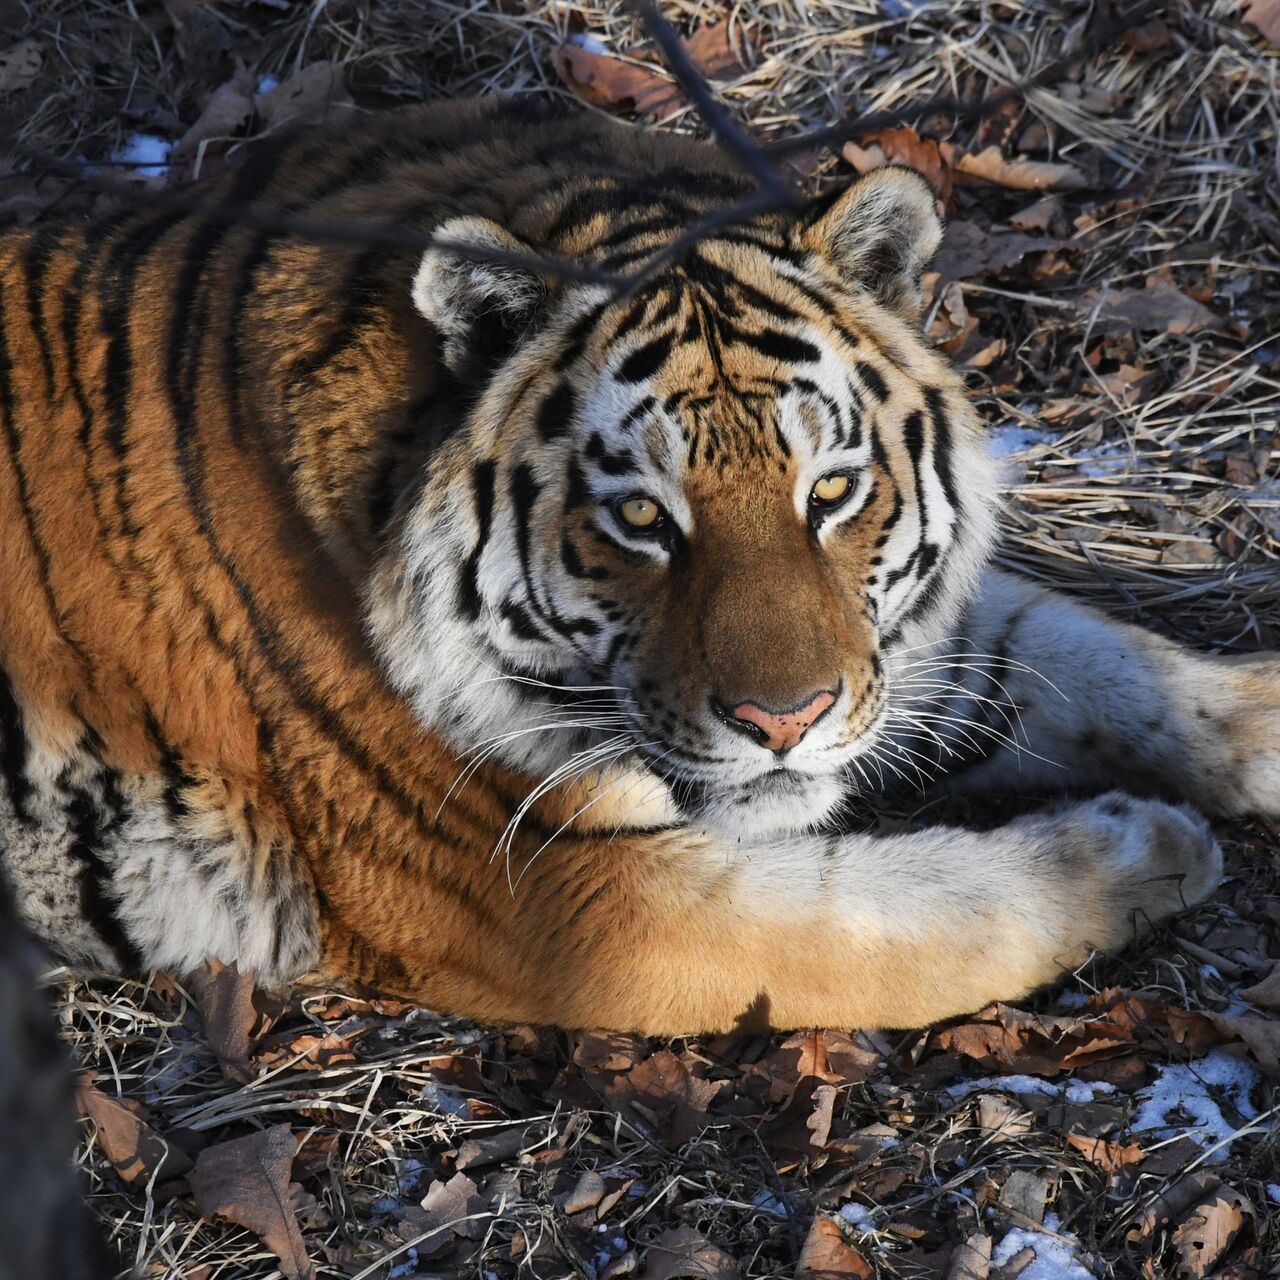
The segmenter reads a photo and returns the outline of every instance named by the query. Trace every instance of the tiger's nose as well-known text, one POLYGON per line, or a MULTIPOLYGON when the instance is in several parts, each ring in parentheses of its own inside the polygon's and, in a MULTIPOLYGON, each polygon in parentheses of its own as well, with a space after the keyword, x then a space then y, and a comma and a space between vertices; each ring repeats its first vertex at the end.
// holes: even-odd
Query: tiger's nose
POLYGON ((828 689, 814 694, 795 707, 782 711, 776 711, 752 701, 745 701, 726 709, 726 719, 736 728, 749 735, 768 750, 781 753, 795 747, 812 727, 836 701, 836 694, 828 689))

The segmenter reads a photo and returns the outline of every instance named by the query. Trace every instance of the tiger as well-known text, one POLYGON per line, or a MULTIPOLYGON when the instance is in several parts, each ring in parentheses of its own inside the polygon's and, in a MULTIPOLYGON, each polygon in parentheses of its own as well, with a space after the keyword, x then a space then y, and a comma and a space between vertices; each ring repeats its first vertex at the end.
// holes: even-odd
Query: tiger
POLYGON ((117 972, 160 968, 181 976, 216 957, 275 985, 314 980, 391 993, 476 1021, 673 1034, 803 1026, 916 1027, 1029 992, 1207 896, 1221 879, 1221 852, 1203 813, 1280 815, 1280 657, 1196 653, 996 568, 998 466, 962 378, 922 334, 922 278, 944 230, 930 187, 913 172, 889 166, 784 209, 718 217, 755 191, 753 176, 713 144, 530 98, 489 98, 363 116, 264 142, 204 188, 204 206, 131 204, 88 220, 47 220, 0 237, 0 411, 3 417, 0 648, 0 843, 26 922, 67 961, 117 972), (868 825, 861 806, 918 779, 953 794, 1044 797, 1004 825, 868 825), (416 245, 340 232, 363 226, 417 233, 416 245))

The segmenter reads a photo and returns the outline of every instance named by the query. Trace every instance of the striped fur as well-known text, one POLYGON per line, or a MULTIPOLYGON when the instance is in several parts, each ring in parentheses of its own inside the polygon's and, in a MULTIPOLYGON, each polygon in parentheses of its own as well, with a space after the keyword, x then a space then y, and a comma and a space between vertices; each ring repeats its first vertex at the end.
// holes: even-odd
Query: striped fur
MULTIPOLYGON (((442 248, 424 256, 321 245, 163 211, 128 211, 92 226, 52 224, 0 239, 0 562, 6 566, 0 622, 0 836, 25 917, 66 955, 105 966, 189 968, 215 954, 284 981, 312 969, 480 1017, 677 1031, 760 1022, 916 1024, 1028 989, 1083 955, 1209 891, 1217 850, 1199 819, 1154 800, 1085 801, 982 836, 939 829, 889 841, 839 833, 846 800, 928 750, 1004 786, 1004 738, 951 737, 955 719, 976 725, 991 705, 980 664, 954 657, 957 630, 1002 646, 1005 663, 1059 615, 1096 630, 1109 662, 1186 665, 1187 687, 1164 693, 1153 669, 1149 711, 1189 767, 1161 772, 1083 692, 1067 713, 1030 681, 1019 705, 1063 739, 1087 720, 1094 747, 1130 761, 1135 787, 1211 800, 1234 781, 1228 808, 1275 810, 1280 746, 1263 710, 1280 704, 1275 661, 1225 670, 1204 718, 1188 708, 1194 663, 1208 663, 986 571, 996 509, 993 470, 960 380, 918 337, 918 276, 940 233, 923 185, 890 171, 797 215, 765 217, 715 237, 627 297, 467 261, 443 247, 465 239, 544 251, 625 271, 747 183, 709 147, 520 102, 492 101, 373 118, 257 151, 214 194, 319 219, 437 229, 442 248), (798 706, 818 688, 832 704, 785 758, 760 745, 725 708, 798 706), (661 537, 640 537, 618 519, 616 501, 641 493, 668 512, 661 537), (949 682, 949 723, 923 720, 921 670, 949 682), (847 501, 827 512, 808 504, 815 481, 834 472, 851 477, 847 501)), ((1036 667, 1067 679, 1079 654, 1038 643, 1036 667)), ((1095 782, 1083 748, 1047 786, 1095 782)))

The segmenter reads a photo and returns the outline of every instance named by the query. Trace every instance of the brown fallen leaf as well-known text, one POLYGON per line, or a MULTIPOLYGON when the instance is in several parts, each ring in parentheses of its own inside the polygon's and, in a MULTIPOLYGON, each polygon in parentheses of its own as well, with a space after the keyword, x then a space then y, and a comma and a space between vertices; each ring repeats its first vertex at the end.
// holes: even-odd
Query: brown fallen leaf
POLYGON ((1252 25, 1273 45, 1280 48, 1280 0, 1251 0, 1243 15, 1244 21, 1252 25))
POLYGON ((1022 1219, 1026 1219, 1038 1224, 1043 1221, 1052 1186, 1048 1180, 1027 1170, 1015 1170, 1006 1180, 998 1195, 998 1204, 1001 1209, 1014 1212, 1022 1219))
POLYGON ((1204 1016, 1229 1040, 1238 1040, 1242 1042, 1256 1061, 1267 1071, 1273 1074, 1280 1074, 1280 1020, 1254 1015, 1229 1015, 1212 1013, 1204 1016))
POLYGON ((342 67, 330 61, 317 61, 304 66, 282 83, 264 93, 254 96, 254 107, 268 129, 277 129, 285 125, 315 124, 344 112, 352 106, 352 100, 346 88, 342 67))
POLYGON ((845 1033, 823 1029, 794 1033, 771 1053, 752 1066, 750 1075, 766 1082, 769 1102, 785 1105, 795 1094, 801 1083, 810 1079, 829 1084, 859 1083, 874 1075, 880 1061, 879 1053, 845 1033))
POLYGON ((1280 962, 1277 962, 1261 981, 1239 991, 1239 996, 1250 1003, 1271 1009, 1280 1010, 1280 962))
POLYGON ((574 1038, 572 1060, 585 1071, 623 1071, 634 1067, 642 1058, 647 1050, 642 1040, 635 1036, 613 1033, 593 1033, 579 1032, 574 1038))
POLYGON ((349 1039, 330 1032, 322 1036, 304 1032, 259 1053, 257 1059, 261 1066, 269 1070, 287 1066, 294 1070, 321 1070, 357 1061, 349 1039))
MULTIPOLYGON (((667 75, 651 64, 634 62, 570 41, 560 46, 554 57, 554 64, 561 79, 574 93, 585 101, 604 108, 626 108, 638 114, 662 117, 686 101, 682 91, 667 75)), ((739 26, 731 32, 728 21, 703 26, 681 42, 694 61, 710 79, 719 79, 738 74, 745 68, 732 38, 743 35, 739 26)))
POLYGON ((1124 1144, 1074 1132, 1066 1135, 1067 1144, 1081 1152, 1089 1161, 1109 1174, 1119 1173, 1141 1162, 1144 1154, 1140 1144, 1124 1144))
POLYGON ((228 965, 213 959, 191 974, 186 984, 202 1016, 206 1035, 225 1076, 242 1084, 254 1077, 249 1058, 252 1044, 267 1031, 283 1011, 283 1004, 256 990, 254 970, 240 972, 235 961, 228 965))
POLYGON ((1034 1129, 1035 1121, 1033 1114, 997 1094, 983 1094, 978 1097, 978 1126, 981 1133, 995 1142, 1001 1142, 1024 1135, 1034 1129))
POLYGON ((1192 1206, 1218 1187, 1220 1180, 1218 1176, 1206 1170, 1201 1169, 1186 1175, 1168 1187, 1143 1209, 1126 1235, 1127 1240, 1134 1241, 1144 1239, 1178 1219, 1192 1206))
POLYGON ((433 1237, 428 1243, 431 1253, 452 1242, 453 1235, 477 1240, 484 1234, 491 1216, 489 1204, 480 1194, 475 1182, 464 1173, 457 1173, 447 1182, 433 1181, 421 1203, 421 1208, 430 1220, 425 1230, 440 1230, 439 1241, 433 1237))
POLYGON ((182 1151, 168 1142, 151 1126, 147 1109, 138 1103, 109 1096, 96 1088, 87 1077, 77 1080, 76 1101, 79 1112, 93 1121, 95 1128, 95 1142, 125 1182, 162 1181, 183 1175, 193 1166, 190 1158, 182 1151))
POLYGON ((989 273, 997 273, 1017 264, 1028 254, 1070 247, 1070 243, 1051 236, 1028 235, 1022 232, 996 228, 986 229, 976 223, 963 220, 953 220, 947 224, 942 245, 933 265, 942 279, 948 281, 963 280, 989 273))
POLYGON ((27 39, 18 42, 0 54, 0 95, 12 94, 28 87, 39 73, 44 61, 44 53, 40 42, 34 39, 27 39))
POLYGON ((673 1149, 682 1146, 696 1136, 708 1123, 707 1110, 728 1082, 713 1082, 694 1075, 682 1060, 668 1050, 663 1050, 639 1064, 628 1073, 616 1077, 604 1085, 603 1092, 610 1105, 623 1112, 634 1106, 651 1115, 658 1126, 663 1138, 673 1149))
POLYGON ((802 1248, 796 1272, 797 1280, 866 1280, 876 1274, 861 1252, 846 1240, 836 1219, 820 1212, 814 1219, 802 1248))
POLYGON ((1255 1210, 1248 1198, 1230 1186, 1221 1185, 1193 1209, 1173 1233, 1173 1242, 1178 1258, 1178 1275, 1189 1280, 1201 1280, 1215 1270, 1219 1262, 1234 1242, 1247 1217, 1254 1218, 1255 1210))
POLYGON ((938 197, 945 201, 950 197, 952 186, 952 148, 944 148, 935 140, 921 137, 912 127, 902 126, 866 135, 856 143, 846 143, 841 155, 860 173, 866 173, 887 163, 910 168, 925 177, 938 197))
POLYGON ((1076 306, 1081 316, 1091 316, 1096 311, 1096 322, 1102 333, 1149 332, 1189 333, 1222 327, 1218 317, 1206 307, 1163 280, 1148 278, 1145 289, 1128 289, 1088 290, 1076 299, 1076 306))
POLYGON ((284 1280, 315 1280, 316 1271, 308 1256, 294 1213, 304 1195, 299 1184, 290 1182, 292 1164, 298 1144, 288 1124, 282 1124, 239 1139, 223 1142, 201 1151, 190 1176, 197 1212, 203 1217, 223 1217, 255 1233, 278 1259, 284 1280))
POLYGON ((200 115, 175 146, 170 157, 171 164, 180 167, 186 176, 197 178, 208 171, 205 162, 210 144, 221 143, 237 134, 253 113, 253 77, 246 67, 239 66, 232 78, 213 91, 200 115))
POLYGON ((999 149, 993 146, 974 154, 961 154, 954 162, 954 172, 1012 189, 1068 191, 1081 189, 1089 185, 1085 175, 1073 165, 1060 162, 1037 161, 1024 159, 1006 160, 999 149))
POLYGON ((735 1280, 739 1275, 739 1266, 731 1256, 711 1243, 694 1228, 688 1225, 680 1225, 663 1232, 645 1252, 643 1280, 735 1280))
POLYGON ((946 1274, 946 1280, 987 1280, 989 1275, 992 1246, 991 1238, 983 1233, 979 1232, 971 1235, 957 1246, 946 1274))

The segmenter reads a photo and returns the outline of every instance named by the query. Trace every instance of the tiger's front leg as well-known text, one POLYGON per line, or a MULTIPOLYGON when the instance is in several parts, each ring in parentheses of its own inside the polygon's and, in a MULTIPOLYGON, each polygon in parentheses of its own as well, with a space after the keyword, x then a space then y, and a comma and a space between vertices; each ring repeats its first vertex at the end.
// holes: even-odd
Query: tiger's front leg
POLYGON ((1192 651, 1003 572, 991 570, 970 612, 964 640, 944 646, 947 658, 912 652, 890 665, 900 749, 932 751, 948 774, 947 786, 962 790, 1023 793, 1115 788, 1189 801, 1208 813, 1280 816, 1280 655, 1215 656, 1192 651))

